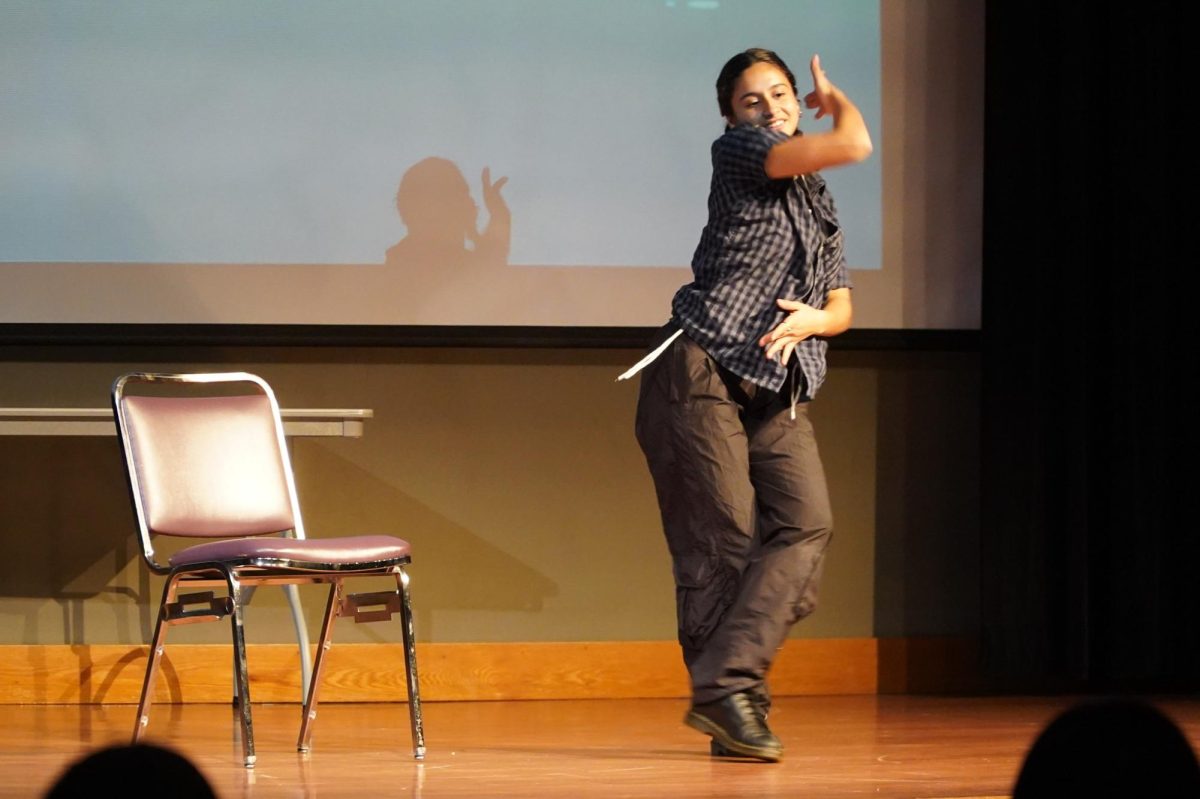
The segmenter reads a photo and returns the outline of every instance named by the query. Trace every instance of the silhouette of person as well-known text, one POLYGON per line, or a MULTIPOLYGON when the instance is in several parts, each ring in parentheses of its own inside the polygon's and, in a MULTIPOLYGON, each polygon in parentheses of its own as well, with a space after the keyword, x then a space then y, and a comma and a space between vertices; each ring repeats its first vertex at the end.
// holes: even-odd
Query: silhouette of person
POLYGON ((395 197, 396 208, 406 229, 405 237, 386 251, 386 264, 390 266, 414 265, 453 269, 459 267, 503 265, 507 262, 511 235, 511 213, 501 193, 508 177, 492 181, 489 168, 484 168, 482 174, 482 198, 489 217, 487 226, 481 230, 476 227, 479 209, 472 197, 467 182, 456 165, 445 158, 429 157, 418 162, 408 169, 402 178, 395 197))
POLYGON ((1013 799, 1101 799, 1108 797, 1152 796, 1163 799, 1200 797, 1200 763, 1186 736, 1173 720, 1147 701, 1107 699, 1083 702, 1064 711, 1043 729, 1026 755, 1013 791, 1013 799))
POLYGON ((171 796, 180 799, 215 799, 216 793, 204 775, 184 755, 156 745, 140 743, 131 745, 116 745, 97 750, 76 760, 64 770, 44 795, 44 799, 64 799, 99 796, 147 797, 171 796))

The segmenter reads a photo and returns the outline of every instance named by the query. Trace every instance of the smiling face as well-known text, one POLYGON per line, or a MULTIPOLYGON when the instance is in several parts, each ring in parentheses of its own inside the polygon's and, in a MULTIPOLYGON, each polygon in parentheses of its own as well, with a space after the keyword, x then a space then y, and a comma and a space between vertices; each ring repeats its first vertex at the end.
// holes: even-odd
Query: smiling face
POLYGON ((734 82, 730 102, 730 113, 725 116, 730 125, 747 124, 781 131, 790 136, 795 133, 801 114, 801 109, 791 82, 785 73, 775 65, 765 62, 757 62, 745 69, 734 82))

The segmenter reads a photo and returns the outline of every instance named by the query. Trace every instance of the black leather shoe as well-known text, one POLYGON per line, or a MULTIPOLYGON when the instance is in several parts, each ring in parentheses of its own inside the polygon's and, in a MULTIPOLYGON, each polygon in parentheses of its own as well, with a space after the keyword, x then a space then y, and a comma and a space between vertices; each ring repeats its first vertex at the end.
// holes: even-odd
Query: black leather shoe
MULTIPOLYGON (((753 689, 749 691, 751 702, 760 719, 765 723, 771 707, 771 698, 765 682, 759 689, 753 689)), ((713 737, 710 741, 710 755, 717 757, 735 757, 740 756, 727 749, 713 737)))
POLYGON ((715 702, 692 706, 684 720, 686 724, 712 737, 714 743, 723 747, 727 754, 754 758, 770 762, 779 761, 782 757, 782 745, 779 740, 768 728, 756 709, 751 692, 738 692, 715 702))

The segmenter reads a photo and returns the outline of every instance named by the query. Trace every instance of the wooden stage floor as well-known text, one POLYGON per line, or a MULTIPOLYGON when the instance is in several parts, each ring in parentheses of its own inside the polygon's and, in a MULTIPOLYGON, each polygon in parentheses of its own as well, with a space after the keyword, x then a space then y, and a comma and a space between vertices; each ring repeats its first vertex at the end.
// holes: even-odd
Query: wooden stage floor
MULTIPOLYGON (((412 760, 404 704, 323 704, 310 755, 293 750, 300 719, 299 705, 255 705, 254 712, 258 761, 253 771, 242 768, 233 710, 222 705, 159 705, 150 719, 150 741, 166 744, 194 760, 222 797, 539 797, 969 797, 1007 797, 1025 751, 1044 724, 1075 701, 1068 697, 990 697, 844 696, 777 698, 770 723, 785 745, 784 761, 776 764, 710 759, 706 739, 682 724, 685 700, 621 700, 425 703, 428 754, 423 763, 412 760)), ((0 706, 0 797, 38 797, 69 762, 90 749, 125 741, 133 720, 134 706, 0 706)), ((1200 698, 1166 698, 1155 702, 1178 722, 1195 747, 1200 739, 1200 698)))

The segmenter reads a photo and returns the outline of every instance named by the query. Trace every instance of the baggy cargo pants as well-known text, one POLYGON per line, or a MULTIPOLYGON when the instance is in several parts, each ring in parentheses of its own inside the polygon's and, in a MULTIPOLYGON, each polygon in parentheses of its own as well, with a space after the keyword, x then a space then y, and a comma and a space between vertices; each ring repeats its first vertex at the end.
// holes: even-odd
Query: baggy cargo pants
MULTIPOLYGON (((712 702, 739 691, 765 691, 764 679, 791 626, 814 610, 825 552, 832 535, 832 515, 824 473, 805 403, 792 406, 787 396, 759 387, 719 366, 699 345, 683 334, 642 371, 635 430, 654 481, 675 578, 679 641, 691 680, 693 704, 712 702)), ((673 330, 668 325, 660 340, 673 330)))

